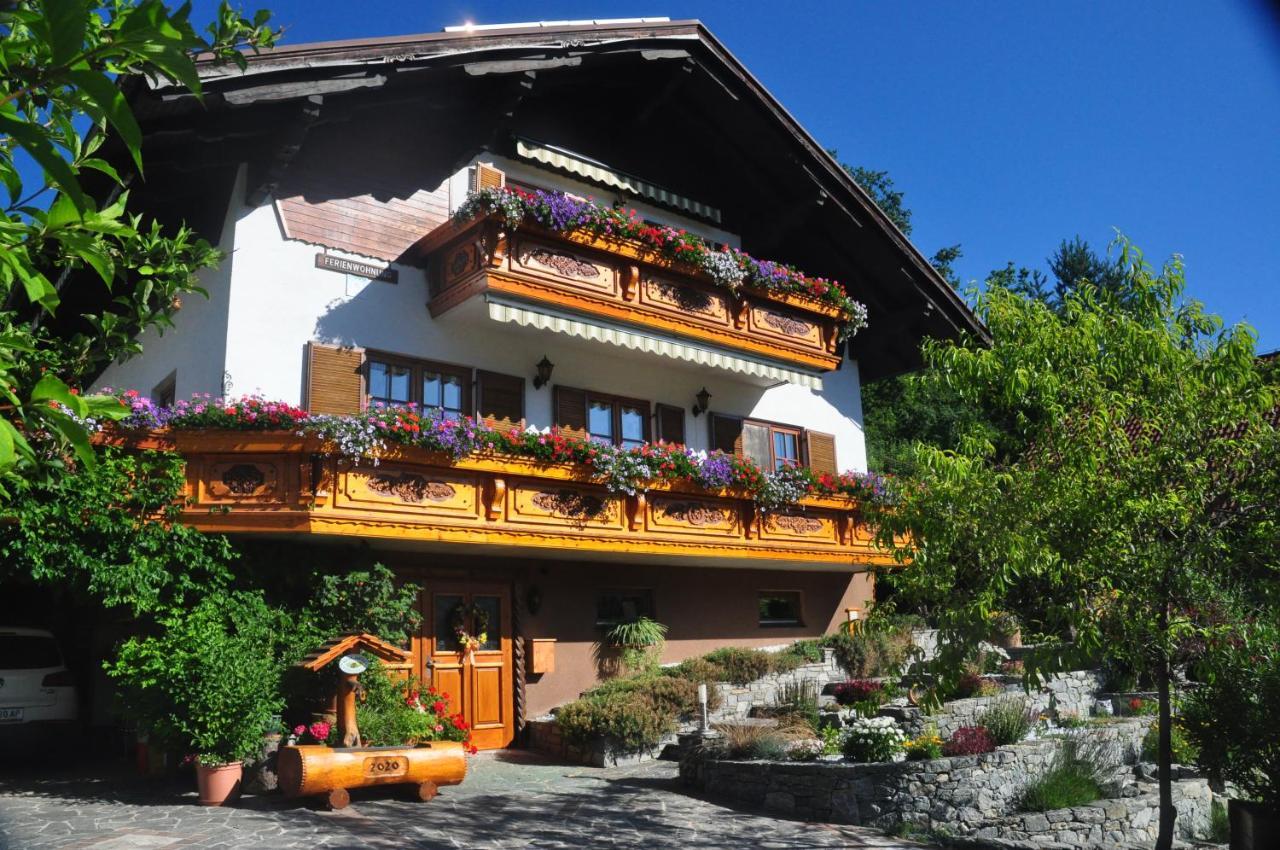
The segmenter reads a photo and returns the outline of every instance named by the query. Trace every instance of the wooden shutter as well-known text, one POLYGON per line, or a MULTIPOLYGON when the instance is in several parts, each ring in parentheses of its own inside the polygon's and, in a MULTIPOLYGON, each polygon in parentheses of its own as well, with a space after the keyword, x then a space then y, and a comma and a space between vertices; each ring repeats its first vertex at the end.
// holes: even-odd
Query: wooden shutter
POLYGON ((505 186, 505 173, 492 166, 478 163, 474 166, 473 179, 473 190, 479 190, 489 188, 500 188, 505 186))
POLYGON ((685 444, 685 410, 680 407, 658 403, 655 408, 656 413, 657 439, 668 443, 685 444))
POLYGON ((833 435, 820 432, 805 430, 808 466, 816 473, 829 473, 835 476, 838 472, 835 447, 835 439, 833 435))
POLYGON ((358 414, 363 406, 363 373, 364 351, 358 348, 342 348, 312 341, 308 344, 306 378, 306 407, 312 414, 358 414))
POLYGON ((754 461, 762 469, 770 472, 773 468, 772 435, 769 426, 747 421, 743 421, 742 426, 740 454, 754 461))
POLYGON ((588 435, 587 426, 586 391, 557 385, 553 389, 554 424, 567 433, 584 438, 588 435))
POLYGON ((506 430, 518 426, 523 426, 524 418, 524 401, 525 379, 520 376, 506 375, 477 369, 477 414, 484 423, 491 427, 506 430))
POLYGON ((740 456, 743 454, 742 433, 744 423, 742 418, 713 413, 708 414, 712 449, 740 456))

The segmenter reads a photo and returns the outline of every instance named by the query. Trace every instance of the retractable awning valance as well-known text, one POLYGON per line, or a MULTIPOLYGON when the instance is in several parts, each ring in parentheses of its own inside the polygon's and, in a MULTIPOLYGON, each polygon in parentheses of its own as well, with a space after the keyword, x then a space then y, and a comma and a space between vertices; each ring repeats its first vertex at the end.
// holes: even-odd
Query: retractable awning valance
POLYGON ((525 327, 546 330, 706 366, 761 378, 803 386, 815 390, 822 390, 822 379, 816 375, 782 367, 749 357, 733 354, 662 336, 536 307, 522 302, 511 301, 487 296, 488 317, 496 321, 516 324, 525 327))
POLYGON ((516 138, 516 148, 518 156, 569 172, 598 183, 628 192, 661 205, 680 210, 716 223, 721 223, 721 211, 717 208, 695 201, 633 176, 613 170, 601 163, 553 146, 540 144, 526 139, 516 138))

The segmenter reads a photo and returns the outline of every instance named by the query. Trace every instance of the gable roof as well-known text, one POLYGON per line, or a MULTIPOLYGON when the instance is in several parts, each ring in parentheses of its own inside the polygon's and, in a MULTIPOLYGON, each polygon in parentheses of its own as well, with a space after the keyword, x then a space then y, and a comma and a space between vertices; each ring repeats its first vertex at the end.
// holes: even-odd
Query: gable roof
MULTIPOLYGON (((986 340, 986 330, 950 286, 852 178, 747 69, 699 21, 640 20, 613 22, 563 22, 281 46, 250 57, 247 71, 201 62, 204 104, 177 87, 134 82, 130 95, 145 131, 148 183, 173 189, 163 175, 168 166, 190 172, 236 159, 250 162, 250 193, 265 198, 309 133, 325 123, 427 114, 450 131, 434 142, 455 167, 482 150, 506 153, 518 134, 561 146, 725 211, 724 227, 740 234, 746 251, 791 262, 811 274, 835 278, 869 307, 871 326, 849 343, 866 381, 918 367, 919 341, 925 336, 952 338, 967 333, 986 340)), ((172 208, 172 197, 154 199, 172 208)))

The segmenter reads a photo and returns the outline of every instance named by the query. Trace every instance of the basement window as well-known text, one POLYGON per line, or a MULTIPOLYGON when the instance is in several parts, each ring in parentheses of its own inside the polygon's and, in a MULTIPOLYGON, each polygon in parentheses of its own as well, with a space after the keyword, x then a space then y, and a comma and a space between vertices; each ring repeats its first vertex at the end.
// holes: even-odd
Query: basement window
POLYGON ((758 595, 758 622, 761 627, 782 627, 803 625, 801 613, 801 595, 799 591, 760 591, 758 595))
POLYGON ((610 589, 601 591, 597 596, 596 617, 596 627, 611 628, 621 623, 633 622, 642 616, 653 618, 654 610, 652 589, 610 589))

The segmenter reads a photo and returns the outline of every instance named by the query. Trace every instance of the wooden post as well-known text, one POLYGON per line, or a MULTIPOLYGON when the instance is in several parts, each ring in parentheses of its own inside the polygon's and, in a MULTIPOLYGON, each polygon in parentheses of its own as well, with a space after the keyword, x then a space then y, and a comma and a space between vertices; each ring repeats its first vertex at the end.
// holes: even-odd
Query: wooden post
POLYGON ((356 701, 358 685, 358 674, 342 674, 339 686, 337 720, 338 730, 343 747, 351 747, 362 746, 356 718, 356 701))

